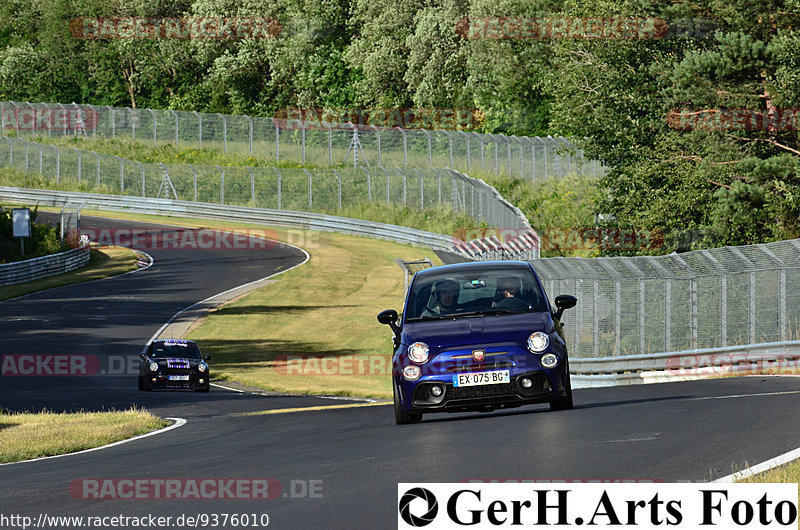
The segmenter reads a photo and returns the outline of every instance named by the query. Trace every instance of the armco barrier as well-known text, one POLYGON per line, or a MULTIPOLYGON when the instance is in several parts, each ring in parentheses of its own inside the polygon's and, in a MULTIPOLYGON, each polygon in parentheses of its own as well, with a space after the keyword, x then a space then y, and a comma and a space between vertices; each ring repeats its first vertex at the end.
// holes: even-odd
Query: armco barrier
POLYGON ((318 231, 331 231, 376 238, 422 246, 433 249, 448 249, 453 243, 453 237, 394 225, 313 213, 234 206, 174 200, 60 191, 41 190, 7 187, 0 187, 0 201, 13 204, 36 203, 40 205, 61 207, 69 203, 84 203, 85 207, 94 209, 199 218, 206 218, 289 227, 318 231))
POLYGON ((13 285, 43 278, 72 271, 85 265, 90 260, 90 249, 88 245, 64 252, 17 262, 0 265, 0 286, 13 285))
POLYGON ((689 380, 712 376, 787 371, 800 373, 800 340, 732 346, 650 354, 594 358, 570 359, 573 386, 577 388, 611 386, 689 380))

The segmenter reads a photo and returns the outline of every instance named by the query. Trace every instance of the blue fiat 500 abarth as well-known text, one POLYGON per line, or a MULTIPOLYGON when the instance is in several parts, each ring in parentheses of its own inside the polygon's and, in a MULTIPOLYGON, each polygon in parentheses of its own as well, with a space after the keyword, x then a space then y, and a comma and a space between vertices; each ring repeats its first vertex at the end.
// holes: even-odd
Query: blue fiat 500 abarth
POLYGON ((378 314, 378 321, 391 327, 394 334, 393 375, 394 411, 397 425, 421 421, 423 413, 436 412, 487 411, 533 403, 549 402, 551 410, 571 409, 573 404, 567 351, 560 322, 563 311, 576 305, 576 297, 561 294, 555 298, 556 311, 551 307, 540 281, 531 264, 526 262, 496 261, 455 264, 430 268, 416 273, 410 286, 402 316, 392 309, 378 314))

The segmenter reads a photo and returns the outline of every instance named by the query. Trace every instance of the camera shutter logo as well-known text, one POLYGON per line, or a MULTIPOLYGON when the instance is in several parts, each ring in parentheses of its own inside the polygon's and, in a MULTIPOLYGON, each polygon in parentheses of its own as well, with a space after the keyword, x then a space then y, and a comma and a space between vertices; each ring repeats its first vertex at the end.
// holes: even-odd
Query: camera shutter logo
POLYGON ((411 526, 416 527, 423 527, 431 523, 437 515, 438 509, 438 502, 433 493, 423 488, 418 487, 408 490, 401 498, 399 504, 400 515, 405 522, 411 526), (415 515, 410 512, 410 504, 417 499, 424 499, 427 503, 427 511, 422 515, 415 515))

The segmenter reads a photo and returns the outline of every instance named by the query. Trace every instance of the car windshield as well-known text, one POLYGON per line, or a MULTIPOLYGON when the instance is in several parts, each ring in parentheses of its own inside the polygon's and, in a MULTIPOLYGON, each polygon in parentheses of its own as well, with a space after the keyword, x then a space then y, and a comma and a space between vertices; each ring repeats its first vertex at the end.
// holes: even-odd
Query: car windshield
POLYGON ((147 355, 152 358, 180 358, 201 359, 201 354, 199 349, 195 343, 187 343, 153 343, 147 355))
POLYGON ((472 270, 468 268, 455 270, 444 270, 438 274, 427 274, 414 280, 406 309, 406 320, 431 320, 441 318, 454 318, 480 315, 547 311, 543 294, 531 270, 523 267, 499 267, 491 269, 482 268, 472 270))

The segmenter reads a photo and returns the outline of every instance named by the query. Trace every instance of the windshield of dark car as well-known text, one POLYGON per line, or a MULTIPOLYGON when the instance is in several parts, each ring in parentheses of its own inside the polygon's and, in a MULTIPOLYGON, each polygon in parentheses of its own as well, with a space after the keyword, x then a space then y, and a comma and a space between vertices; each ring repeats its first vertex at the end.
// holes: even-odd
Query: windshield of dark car
POLYGON ((180 358, 201 359, 201 354, 199 349, 195 343, 153 343, 147 355, 152 358, 180 358))
POLYGON ((423 320, 487 314, 499 314, 547 311, 543 294, 531 270, 523 267, 499 267, 495 269, 459 269, 458 272, 444 270, 438 274, 428 274, 414 279, 406 310, 406 320, 423 320))

